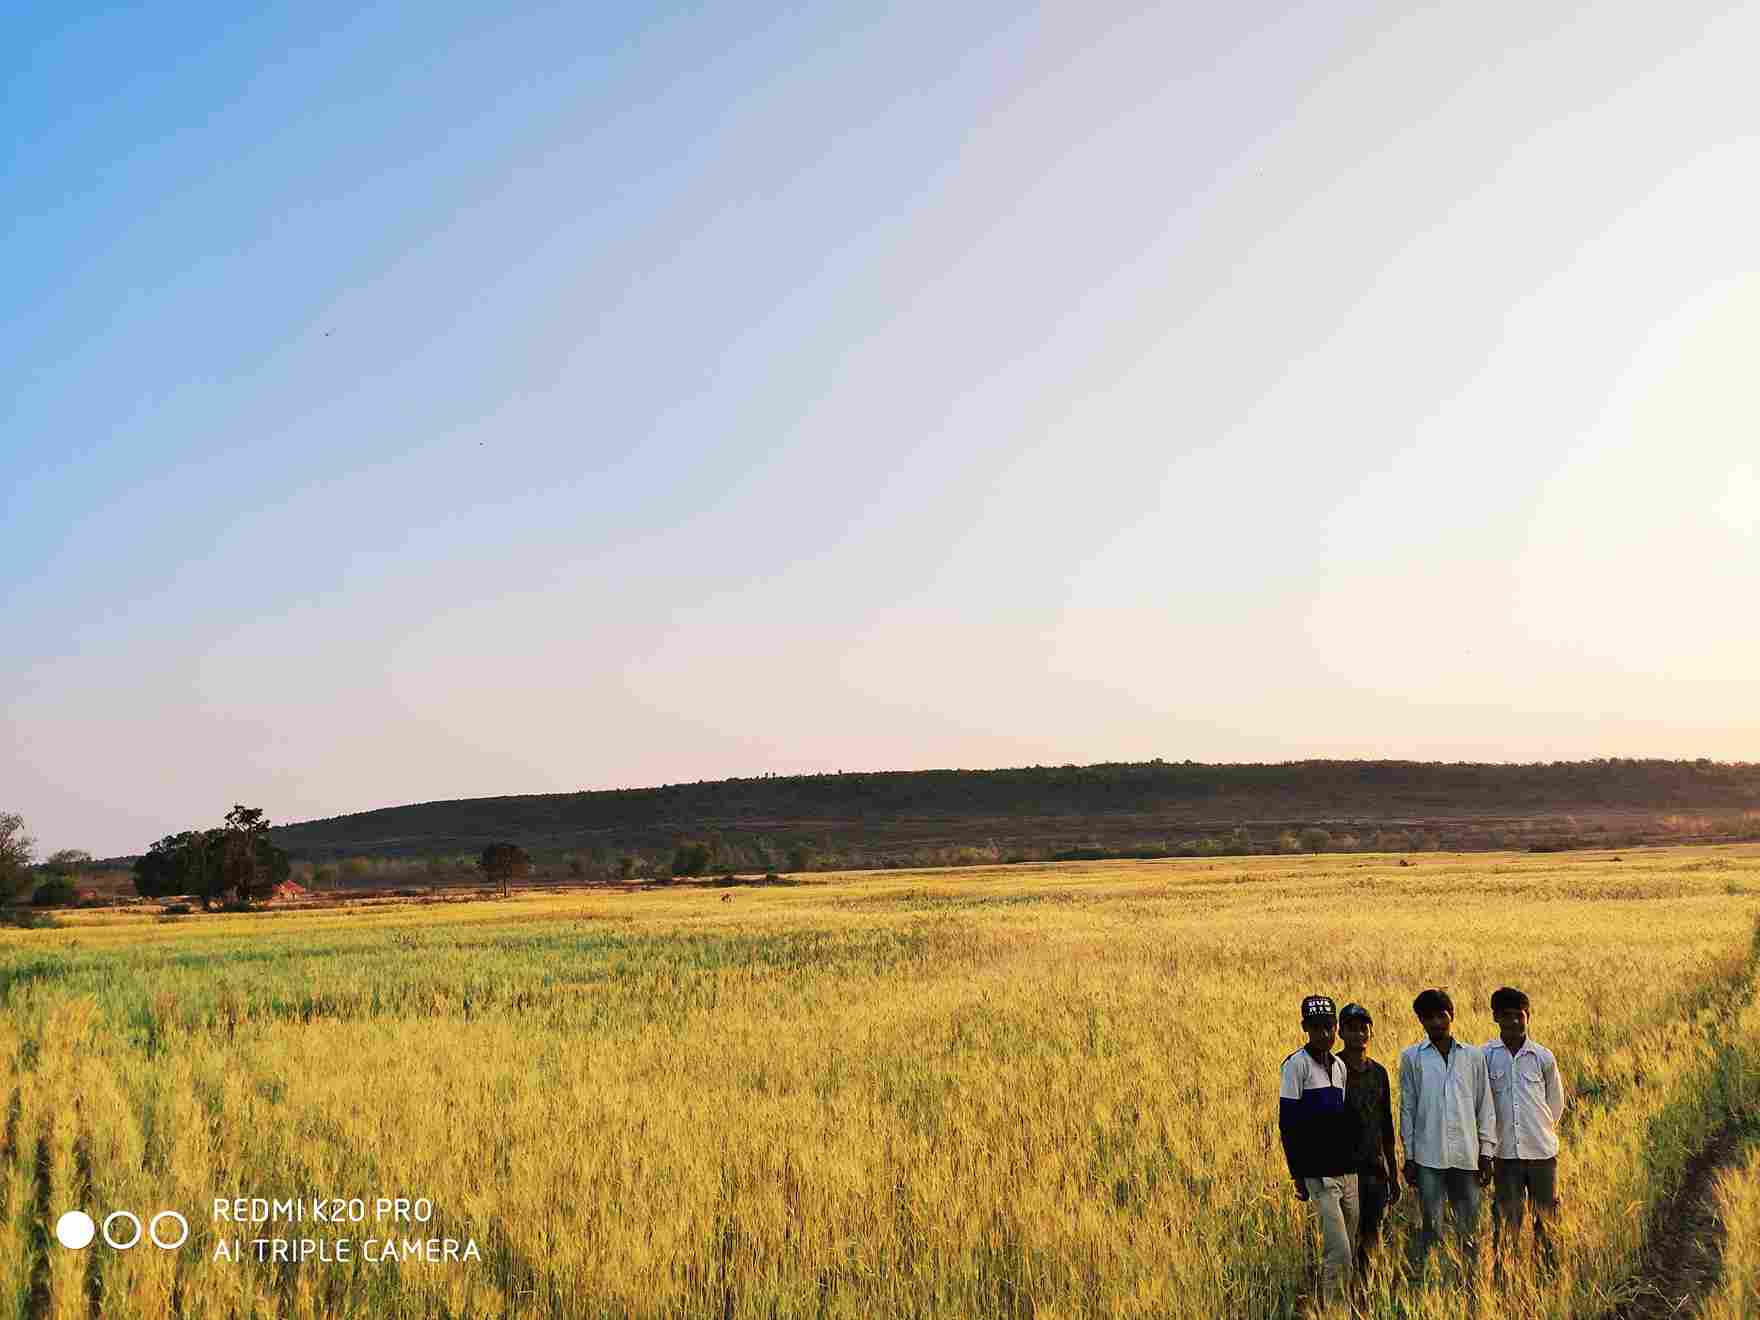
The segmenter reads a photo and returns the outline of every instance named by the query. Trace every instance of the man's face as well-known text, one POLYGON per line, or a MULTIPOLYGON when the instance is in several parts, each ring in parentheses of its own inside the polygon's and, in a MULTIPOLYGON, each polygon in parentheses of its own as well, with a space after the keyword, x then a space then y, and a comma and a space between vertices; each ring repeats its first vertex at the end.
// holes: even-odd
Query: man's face
POLYGON ((1371 1022, 1354 1016, 1341 1022, 1338 1029, 1345 1051, 1366 1052, 1372 1033, 1371 1022))
POLYGON ((1453 1013, 1445 1009, 1435 1009, 1428 1013, 1420 1016, 1420 1021, 1429 1039, 1435 1044, 1450 1038, 1453 1018, 1453 1013))
POLYGON ((1519 1008, 1502 1008, 1494 1016, 1503 1037, 1506 1041, 1522 1041, 1526 1039, 1528 1026, 1529 1014, 1528 1010, 1519 1008))
POLYGON ((1313 1050, 1330 1052, 1337 1042, 1338 1034, 1335 1021, 1329 1018, 1307 1019, 1303 1024, 1309 1039, 1309 1045, 1313 1050))

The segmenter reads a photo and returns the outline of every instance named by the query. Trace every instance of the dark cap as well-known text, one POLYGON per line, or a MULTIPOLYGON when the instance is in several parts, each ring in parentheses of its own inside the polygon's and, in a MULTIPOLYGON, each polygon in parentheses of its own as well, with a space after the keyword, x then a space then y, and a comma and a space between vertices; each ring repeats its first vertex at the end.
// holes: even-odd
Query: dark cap
POLYGON ((1356 1002, 1346 1003, 1339 1013, 1339 1018, 1341 1022, 1348 1019, 1358 1020, 1372 1024, 1372 1016, 1367 1008, 1356 1002))
POLYGON ((1322 1020, 1335 1023, 1337 1015, 1335 1003, 1331 997, 1324 995, 1309 995, 1303 999, 1301 1008, 1302 1022, 1306 1024, 1311 1021, 1322 1020))

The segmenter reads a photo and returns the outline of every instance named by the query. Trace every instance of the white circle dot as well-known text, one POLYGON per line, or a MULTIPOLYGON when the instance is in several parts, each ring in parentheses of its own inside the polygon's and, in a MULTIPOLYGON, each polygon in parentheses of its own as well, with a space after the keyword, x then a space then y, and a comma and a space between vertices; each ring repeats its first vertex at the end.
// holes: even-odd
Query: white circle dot
POLYGON ((57 1221, 55 1231, 57 1240, 66 1248, 76 1250, 85 1248, 93 1240, 96 1230, 94 1222, 90 1216, 82 1211, 75 1210, 64 1213, 57 1221))
POLYGON ((149 1224, 149 1236, 155 1245, 163 1249, 171 1250, 181 1246, 189 1237, 189 1226, 186 1218, 175 1210, 162 1210, 152 1218, 149 1224), (174 1243, 161 1240, 159 1227, 161 1220, 174 1220, 181 1229, 181 1234, 174 1243))
POLYGON ((116 1250, 129 1250, 139 1243, 143 1234, 143 1226, 138 1216, 127 1210, 117 1210, 108 1214, 103 1222, 103 1234, 106 1244, 116 1250), (125 1220, 132 1224, 135 1230, 134 1235, 127 1241, 119 1241, 111 1235, 111 1226, 119 1220, 125 1220))

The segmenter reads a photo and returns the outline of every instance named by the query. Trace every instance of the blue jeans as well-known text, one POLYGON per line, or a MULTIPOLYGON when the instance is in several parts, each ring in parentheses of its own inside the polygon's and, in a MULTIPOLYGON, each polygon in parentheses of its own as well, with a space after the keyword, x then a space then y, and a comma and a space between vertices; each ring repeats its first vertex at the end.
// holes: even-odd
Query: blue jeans
POLYGON ((1440 1242, 1444 1198, 1450 1203, 1466 1284, 1470 1288, 1475 1283, 1478 1239, 1477 1234, 1481 1198, 1476 1170, 1452 1169, 1437 1169, 1419 1165, 1417 1169, 1422 1228, 1417 1243, 1415 1264, 1422 1269, 1433 1246, 1440 1242))

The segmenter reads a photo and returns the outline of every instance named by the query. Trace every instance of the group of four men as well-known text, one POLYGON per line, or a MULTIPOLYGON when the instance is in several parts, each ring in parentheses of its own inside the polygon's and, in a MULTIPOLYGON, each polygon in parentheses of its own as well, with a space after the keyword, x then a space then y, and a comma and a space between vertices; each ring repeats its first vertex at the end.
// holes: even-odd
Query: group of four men
POLYGON ((1481 1047, 1453 1039, 1454 1005, 1445 990, 1425 989, 1412 1003, 1427 1038, 1402 1050, 1399 1061, 1399 1138, 1405 1154, 1403 1169, 1396 1162, 1390 1081, 1387 1071, 1368 1054, 1374 1021, 1365 1006, 1351 1002, 1338 1011, 1328 995, 1304 997, 1300 1016, 1309 1041, 1287 1057, 1282 1066, 1278 1127, 1297 1197, 1313 1206, 1322 1234, 1321 1304, 1343 1300, 1353 1278, 1362 1280, 1379 1239, 1384 1212, 1401 1198, 1400 1174, 1419 1197, 1422 1221, 1413 1262, 1420 1268, 1439 1238, 1444 1201, 1450 1204, 1470 1289, 1474 1281, 1481 1188, 1495 1182, 1496 1263, 1501 1273, 1505 1229, 1513 1246, 1529 1203, 1544 1267, 1554 1261, 1552 1225, 1557 1208, 1557 1128, 1566 1100, 1552 1051, 1527 1037, 1531 1001, 1518 989, 1503 986, 1490 997, 1499 1035, 1481 1047))

